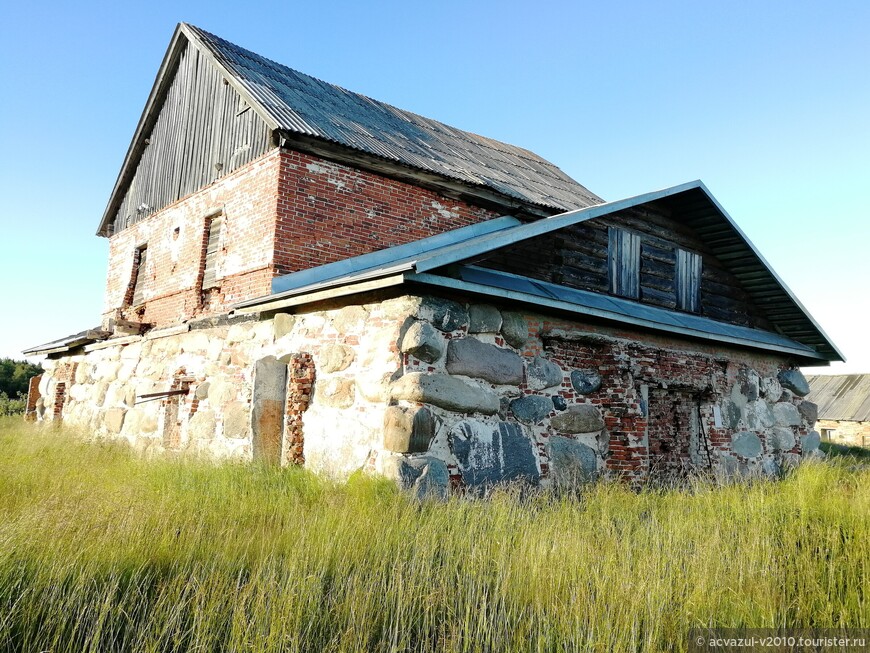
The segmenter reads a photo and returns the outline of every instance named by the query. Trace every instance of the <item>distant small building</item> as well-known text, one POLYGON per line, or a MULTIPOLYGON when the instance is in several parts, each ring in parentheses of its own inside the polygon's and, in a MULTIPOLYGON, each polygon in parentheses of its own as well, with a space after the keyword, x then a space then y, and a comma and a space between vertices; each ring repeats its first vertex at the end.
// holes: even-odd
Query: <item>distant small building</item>
POLYGON ((820 375, 807 377, 811 388, 808 399, 818 405, 818 418, 817 429, 820 433, 822 441, 826 441, 853 446, 870 447, 870 374, 856 374, 852 375, 820 375))

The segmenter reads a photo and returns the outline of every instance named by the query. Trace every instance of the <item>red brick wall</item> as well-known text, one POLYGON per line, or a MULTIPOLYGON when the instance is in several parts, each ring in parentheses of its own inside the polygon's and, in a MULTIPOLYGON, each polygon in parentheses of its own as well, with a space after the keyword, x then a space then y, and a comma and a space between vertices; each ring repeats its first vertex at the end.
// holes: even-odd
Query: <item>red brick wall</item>
POLYGON ((177 202, 111 237, 104 312, 110 317, 120 308, 122 317, 159 326, 171 325, 196 316, 224 312, 235 302, 269 293, 272 274, 272 250, 279 156, 276 149, 259 159, 200 191, 177 202), (203 256, 203 235, 207 218, 217 210, 224 214, 224 224, 217 272, 221 289, 202 295, 198 286, 203 256), (145 303, 142 307, 125 306, 125 298, 130 284, 136 248, 147 244, 146 265, 138 273, 146 275, 145 303))
POLYGON ((160 327, 172 325, 195 317, 223 313, 239 301, 269 294, 272 277, 397 245, 498 216, 495 212, 475 207, 405 183, 293 151, 274 149, 249 165, 112 236, 105 294, 105 319, 115 316, 160 327), (203 242, 207 220, 218 209, 224 216, 221 251, 218 258, 218 289, 201 293, 199 287, 204 257, 203 242), (136 248, 147 245, 146 263, 140 271, 146 284, 143 306, 130 306, 136 248))
MULTIPOLYGON (((673 340, 667 349, 659 337, 646 338, 639 333, 633 333, 634 341, 608 340, 595 335, 584 341, 572 341, 559 338, 545 339, 545 348, 552 358, 565 368, 596 370, 602 378, 601 389, 586 396, 585 400, 602 409, 610 441, 606 464, 611 471, 635 481, 646 479, 651 471, 670 472, 690 465, 685 423, 676 435, 671 428, 649 428, 652 417, 662 418, 667 398, 662 396, 662 391, 684 403, 676 408, 675 422, 694 420, 700 429, 699 468, 715 463, 717 451, 731 453, 732 430, 716 425, 711 406, 729 395, 743 369, 752 368, 761 376, 774 376, 787 362, 768 355, 720 349, 717 355, 707 355, 694 351, 680 351, 686 344, 673 340), (644 405, 641 389, 644 385, 648 387, 653 406, 644 405), (690 399, 698 415, 691 415, 685 411, 685 403, 690 399)), ((803 426, 797 429, 798 443, 792 452, 800 453, 799 436, 807 435, 808 429, 803 426)), ((569 387, 561 393, 567 398, 573 398, 573 389, 569 387)), ((762 429, 757 433, 764 443, 765 437, 762 429)), ((549 323, 548 328, 561 326, 549 323)))
POLYGON ((434 192, 295 151, 283 150, 281 154, 280 192, 274 262, 279 274, 300 270, 405 243, 496 217, 497 213, 444 197, 434 192))

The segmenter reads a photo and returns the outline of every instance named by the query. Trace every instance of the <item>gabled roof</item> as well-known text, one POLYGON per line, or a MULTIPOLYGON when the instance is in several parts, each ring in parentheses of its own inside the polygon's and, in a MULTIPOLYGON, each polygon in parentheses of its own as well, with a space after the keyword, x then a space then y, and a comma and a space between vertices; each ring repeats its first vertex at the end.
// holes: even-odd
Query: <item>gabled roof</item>
POLYGON ((181 23, 177 28, 165 57, 115 186, 98 233, 102 234, 136 168, 144 143, 160 109, 165 92, 172 80, 181 51, 189 43, 209 58, 236 90, 271 128, 293 143, 316 141, 478 188, 514 201, 555 211, 563 211, 601 203, 601 199, 546 160, 525 149, 463 131, 319 80, 272 61, 191 25, 181 23))
POLYGON ((870 422, 870 374, 854 374, 850 375, 827 375, 807 376, 810 388, 807 398, 818 405, 818 415, 820 419, 843 421, 865 421, 870 422))
POLYGON ((807 362, 843 360, 841 353, 701 182, 693 181, 679 186, 553 216, 523 225, 511 218, 502 218, 452 231, 436 237, 276 278, 272 295, 240 303, 236 308, 243 311, 271 310, 318 301, 328 295, 346 295, 386 285, 410 282, 433 284, 577 312, 594 317, 674 333, 789 353, 807 362), (722 323, 705 317, 654 307, 638 302, 526 279, 461 263, 478 261, 495 250, 591 219, 650 203, 669 208, 673 218, 693 228, 727 269, 734 274, 757 305, 761 306, 777 333, 722 323))

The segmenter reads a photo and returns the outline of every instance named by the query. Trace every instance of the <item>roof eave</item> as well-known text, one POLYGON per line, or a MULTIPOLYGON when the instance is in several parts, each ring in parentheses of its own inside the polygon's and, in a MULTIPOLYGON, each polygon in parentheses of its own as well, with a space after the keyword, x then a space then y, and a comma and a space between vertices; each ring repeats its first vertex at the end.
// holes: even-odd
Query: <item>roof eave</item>
POLYGON ((827 360, 833 362, 845 362, 845 357, 841 350, 837 347, 811 314, 776 272, 752 242, 718 201, 702 181, 698 180, 694 184, 702 191, 730 225, 736 231, 787 296, 805 316, 824 339, 829 347, 835 352, 838 358, 828 358, 827 360))
POLYGON ((792 357, 800 363, 819 365, 827 364, 830 360, 822 354, 803 347, 798 343, 792 346, 754 341, 747 338, 733 337, 701 331, 696 329, 667 326, 639 318, 631 318, 621 314, 583 307, 567 302, 433 274, 415 272, 413 262, 400 267, 385 269, 379 274, 356 279, 351 283, 345 283, 340 279, 334 279, 286 292, 276 296, 266 296, 239 303, 232 308, 235 313, 258 313, 281 310, 404 284, 419 284, 466 292, 534 306, 539 310, 543 307, 657 332, 681 335, 696 340, 721 343, 751 349, 778 353, 792 357))

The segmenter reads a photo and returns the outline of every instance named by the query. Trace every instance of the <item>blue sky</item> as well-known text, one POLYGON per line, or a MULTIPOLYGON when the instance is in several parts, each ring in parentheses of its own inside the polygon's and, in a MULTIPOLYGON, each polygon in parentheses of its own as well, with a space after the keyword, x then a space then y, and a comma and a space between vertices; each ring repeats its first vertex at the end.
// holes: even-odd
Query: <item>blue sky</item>
POLYGON ((4 85, 0 110, 0 227, 0 307, 0 356, 19 356, 20 349, 99 324, 108 241, 93 236, 176 22, 184 20, 304 72, 443 122, 536 151, 608 201, 701 178, 850 361, 829 371, 870 372, 868 272, 870 209, 864 197, 870 188, 870 2, 489 2, 270 3, 246 2, 0 3, 0 34, 6 53, 0 62, 4 85))

